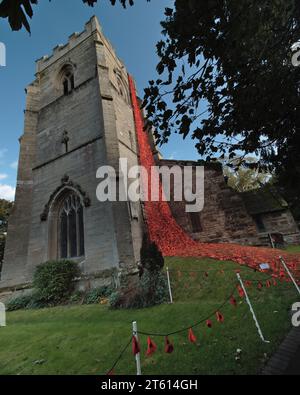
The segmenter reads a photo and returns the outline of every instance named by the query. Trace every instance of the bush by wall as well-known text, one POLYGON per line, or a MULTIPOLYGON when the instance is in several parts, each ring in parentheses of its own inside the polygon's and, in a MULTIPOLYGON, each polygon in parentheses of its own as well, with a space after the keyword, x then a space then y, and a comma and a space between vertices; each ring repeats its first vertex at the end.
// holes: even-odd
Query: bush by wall
POLYGON ((113 290, 111 287, 107 286, 104 286, 90 290, 85 296, 84 301, 85 304, 95 304, 99 303, 101 299, 106 298, 107 298, 112 294, 113 290))
POLYGON ((147 270, 145 270, 142 276, 136 283, 132 283, 130 286, 121 288, 120 290, 112 293, 109 298, 110 307, 113 309, 133 309, 150 307, 164 303, 168 300, 168 292, 166 276, 163 272, 154 273, 147 270))
POLYGON ((127 283, 118 291, 113 293, 110 297, 110 306, 115 309, 122 308, 128 309, 133 308, 144 308, 164 303, 168 297, 168 292, 166 276, 162 271, 164 264, 164 260, 163 256, 155 243, 151 243, 146 235, 144 235, 141 251, 141 263, 139 280, 135 282, 127 283))
POLYGON ((9 311, 14 311, 22 309, 26 309, 31 302, 32 298, 32 295, 21 295, 23 296, 18 296, 9 300, 6 304, 6 310, 9 311))
POLYGON ((67 300, 74 290, 74 279, 80 274, 78 266, 75 262, 64 260, 60 261, 52 261, 46 262, 38 266, 34 274, 33 284, 36 294, 36 298, 40 303, 44 303, 48 305, 57 305, 67 300))
POLYGON ((159 272, 163 269, 164 265, 164 258, 156 243, 150 241, 147 234, 144 234, 143 239, 141 250, 141 262, 142 268, 154 273, 159 272))

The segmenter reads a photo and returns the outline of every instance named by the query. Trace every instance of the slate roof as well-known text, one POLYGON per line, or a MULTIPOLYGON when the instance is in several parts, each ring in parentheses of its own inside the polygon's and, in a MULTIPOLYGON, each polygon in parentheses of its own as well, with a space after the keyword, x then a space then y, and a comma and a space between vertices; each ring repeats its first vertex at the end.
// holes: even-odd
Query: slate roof
POLYGON ((254 215, 269 213, 285 210, 287 210, 289 207, 288 203, 284 200, 275 187, 263 187, 259 189, 242 193, 241 194, 249 214, 254 215))

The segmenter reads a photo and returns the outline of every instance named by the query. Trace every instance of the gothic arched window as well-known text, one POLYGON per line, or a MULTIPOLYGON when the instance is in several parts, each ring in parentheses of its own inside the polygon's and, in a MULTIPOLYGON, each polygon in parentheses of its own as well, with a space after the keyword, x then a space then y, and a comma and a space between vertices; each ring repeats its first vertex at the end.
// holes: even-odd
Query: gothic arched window
POLYGON ((64 67, 61 72, 61 81, 63 93, 64 95, 68 95, 74 90, 75 86, 75 82, 73 68, 71 65, 68 65, 64 67))
POLYGON ((117 71, 115 71, 117 80, 118 89, 119 95, 128 103, 126 104, 130 104, 129 93, 126 85, 123 80, 120 73, 117 71))
POLYGON ((62 203, 59 214, 59 254, 61 259, 70 258, 81 257, 85 255, 84 246, 84 229, 83 210, 83 206, 79 197, 76 194, 72 193, 68 194, 62 203))

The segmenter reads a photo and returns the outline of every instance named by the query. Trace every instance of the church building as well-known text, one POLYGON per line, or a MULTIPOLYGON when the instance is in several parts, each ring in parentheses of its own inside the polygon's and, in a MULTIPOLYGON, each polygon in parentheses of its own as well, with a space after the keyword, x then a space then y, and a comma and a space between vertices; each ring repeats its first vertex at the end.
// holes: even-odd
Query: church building
MULTIPOLYGON (((118 171, 120 158, 126 158, 129 166, 139 165, 139 150, 126 68, 118 58, 113 48, 103 34, 97 18, 93 16, 82 33, 72 33, 66 45, 57 45, 50 56, 45 56, 36 62, 36 73, 34 82, 27 87, 24 133, 20 139, 20 153, 15 203, 9 223, 8 236, 0 284, 0 291, 30 287, 35 269, 41 263, 49 260, 72 259, 79 263, 84 286, 95 286, 105 279, 117 278, 120 271, 131 272, 135 270, 140 259, 140 247, 147 220, 141 203, 125 202, 100 202, 95 195, 98 183, 96 176, 98 167, 110 165, 118 171)), ((299 230, 287 206, 283 204, 277 204, 276 209, 265 207, 265 212, 252 212, 246 208, 251 197, 241 195, 227 187, 220 165, 209 165, 205 166, 205 204, 203 212, 187 214, 180 202, 171 202, 171 210, 179 225, 194 238, 203 242, 231 242, 254 245, 269 244, 268 235, 273 232, 281 232, 289 243, 300 243, 299 230), (263 225, 266 216, 269 220, 263 225)), ((152 141, 154 154, 158 164, 169 166, 174 164, 198 166, 198 162, 167 161, 160 158, 152 141)), ((117 182, 122 182, 122 175, 118 173, 117 182)))

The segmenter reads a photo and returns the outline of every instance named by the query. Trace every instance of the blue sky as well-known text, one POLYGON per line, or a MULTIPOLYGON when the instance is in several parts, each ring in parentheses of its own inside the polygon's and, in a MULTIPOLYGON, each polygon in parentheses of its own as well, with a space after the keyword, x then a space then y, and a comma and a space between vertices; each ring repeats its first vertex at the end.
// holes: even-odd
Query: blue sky
MULTIPOLYGON (((16 178, 19 147, 18 138, 23 134, 23 127, 25 100, 24 87, 34 79, 35 67, 35 60, 46 54, 51 54, 52 49, 58 44, 66 42, 69 35, 76 31, 82 31, 85 24, 93 14, 99 18, 104 32, 115 48, 119 57, 124 61, 128 70, 135 78, 140 95, 143 96, 143 88, 147 86, 148 81, 157 77, 155 69, 157 60, 155 45, 161 36, 161 29, 160 22, 163 18, 164 8, 173 4, 173 0, 153 0, 149 3, 144 0, 137 0, 136 5, 125 10, 119 5, 112 7, 107 0, 103 0, 93 8, 84 5, 81 0, 54 0, 50 2, 43 0, 34 9, 34 16, 31 22, 31 36, 24 30, 17 32, 12 32, 6 20, 0 18, 0 42, 5 43, 7 54, 7 67, 0 67, 0 127, 1 133, 0 156, 0 198, 13 199, 16 178)), ((191 140, 184 141, 178 136, 173 136, 168 144, 162 147, 161 150, 165 158, 184 159, 199 159, 198 155, 191 140)))

